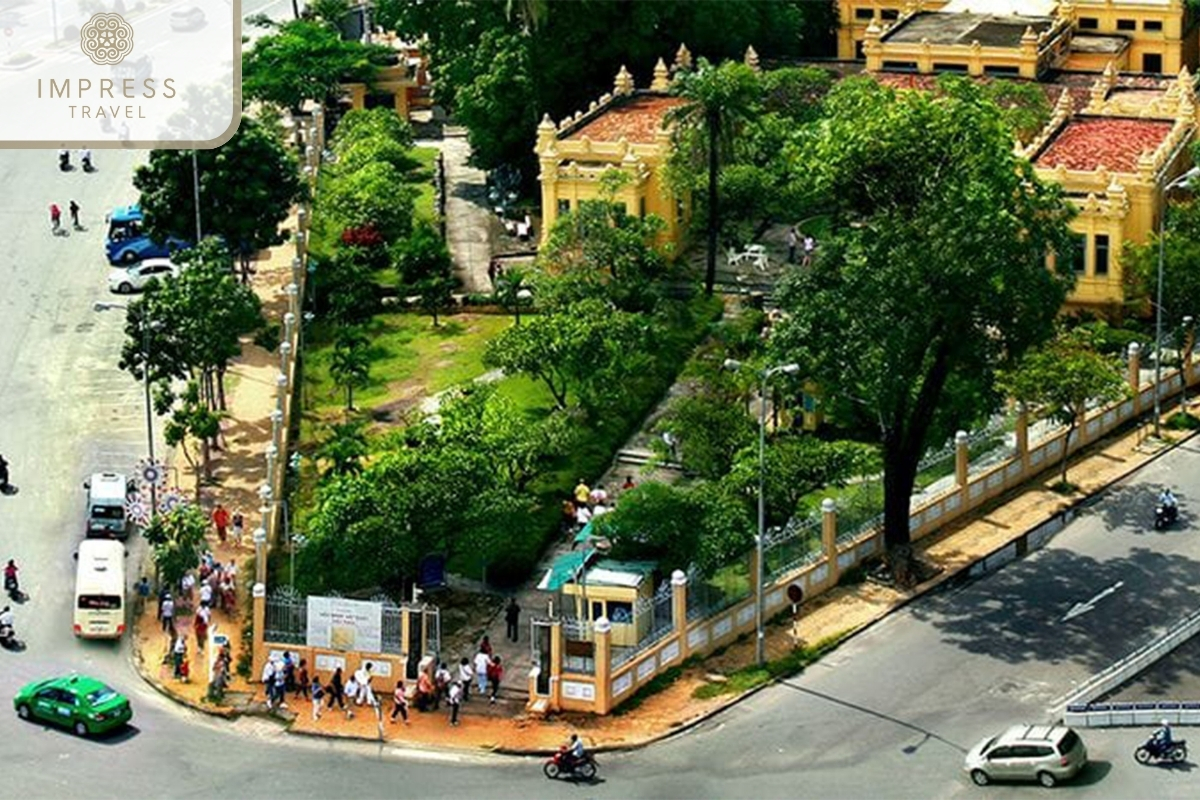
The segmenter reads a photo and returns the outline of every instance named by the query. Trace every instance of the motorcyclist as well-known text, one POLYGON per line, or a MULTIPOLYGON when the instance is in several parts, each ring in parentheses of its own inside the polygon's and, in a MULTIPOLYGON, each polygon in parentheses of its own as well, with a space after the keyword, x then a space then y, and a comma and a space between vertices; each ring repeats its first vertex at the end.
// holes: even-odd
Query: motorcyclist
POLYGON ((65 171, 69 169, 70 161, 70 154, 68 149, 60 149, 58 152, 59 166, 61 170, 65 171))
POLYGON ((82 167, 85 172, 91 172, 93 168, 92 161, 92 152, 90 148, 85 148, 80 151, 80 159, 82 167))
POLYGON ((4 586, 6 591, 16 592, 18 589, 18 579, 17 575, 19 570, 13 559, 9 559, 4 569, 4 586))
POLYGON ((1168 720, 1164 719, 1161 722, 1161 727, 1152 734, 1150 741, 1160 752, 1166 750, 1172 743, 1171 729, 1168 720))
POLYGON ((9 480, 9 465, 2 455, 0 455, 0 488, 7 487, 9 480))
POLYGON ((1168 486, 1163 489, 1158 498, 1158 502, 1163 511, 1163 513, 1168 520, 1173 520, 1177 518, 1178 512, 1178 505, 1175 497, 1168 486))
POLYGON ((572 733, 564 749, 564 759, 565 765, 568 769, 573 770, 577 764, 581 763, 585 758, 585 753, 584 744, 577 734, 572 733))
POLYGON ((13 638, 15 634, 14 616, 9 606, 5 606, 0 612, 0 640, 9 640, 13 638))

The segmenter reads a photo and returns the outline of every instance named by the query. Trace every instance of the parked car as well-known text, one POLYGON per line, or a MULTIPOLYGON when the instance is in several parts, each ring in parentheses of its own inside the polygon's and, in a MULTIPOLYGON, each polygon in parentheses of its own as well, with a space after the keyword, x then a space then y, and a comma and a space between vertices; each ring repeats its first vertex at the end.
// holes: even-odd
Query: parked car
POLYGON ((124 268, 111 268, 108 278, 108 285, 111 292, 122 294, 128 294, 143 291, 151 280, 158 280, 177 277, 180 271, 179 266, 165 258, 150 258, 124 268))
POLYGON ((72 729, 79 737, 101 733, 127 724, 132 719, 132 710, 128 699, 99 680, 81 674, 38 681, 25 685, 14 696, 14 707, 19 717, 24 720, 38 719, 72 729))
POLYGON ((1076 775, 1087 763, 1087 749, 1079 736, 1072 728, 1056 725, 1015 725, 999 735, 984 740, 970 750, 965 760, 964 769, 976 785, 985 786, 996 780, 1035 780, 1045 787, 1051 787, 1076 775))
POLYGON ((190 31, 195 30, 203 26, 206 20, 205 15, 202 9, 196 6, 186 8, 172 12, 170 16, 170 26, 173 31, 190 31))

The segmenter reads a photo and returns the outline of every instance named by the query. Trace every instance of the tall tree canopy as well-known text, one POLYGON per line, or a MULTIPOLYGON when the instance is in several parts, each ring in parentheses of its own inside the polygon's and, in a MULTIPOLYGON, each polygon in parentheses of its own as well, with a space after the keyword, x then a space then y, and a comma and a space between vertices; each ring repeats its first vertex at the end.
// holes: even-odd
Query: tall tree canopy
POLYGON ((920 458, 929 444, 944 441, 956 427, 965 427, 995 406, 994 373, 1052 335, 1054 320, 1072 283, 1071 267, 1061 258, 1048 267, 1047 255, 1069 248, 1068 221, 1072 213, 1058 188, 1040 184, 1029 165, 1013 156, 1011 137, 995 104, 966 80, 947 82, 939 94, 893 91, 866 79, 845 81, 826 98, 827 118, 797 137, 791 157, 800 191, 831 210, 831 229, 811 270, 793 271, 777 294, 789 317, 772 336, 778 358, 801 363, 821 386, 831 413, 880 432, 885 476, 885 540, 896 557, 909 542, 909 502, 920 458))
POLYGON ((195 176, 199 176, 200 220, 202 234, 220 236, 240 260, 244 272, 251 257, 261 249, 281 243, 284 239, 279 227, 287 217, 293 204, 306 190, 299 177, 296 159, 284 146, 278 132, 245 115, 235 136, 220 148, 208 150, 156 150, 151 152, 149 163, 138 167, 134 176, 134 186, 141 192, 140 201, 150 235, 160 241, 172 236, 194 241, 196 229, 195 176), (193 172, 193 155, 197 161, 193 172))
POLYGON ((450 107, 471 129, 472 143, 487 138, 495 147, 475 153, 477 165, 490 170, 505 162, 525 166, 527 180, 534 177, 533 143, 536 121, 544 112, 559 120, 612 88, 613 77, 624 64, 645 86, 659 57, 669 60, 681 44, 712 59, 741 58, 750 44, 765 58, 832 54, 835 14, 833 2, 802 0, 739 0, 734 14, 728 4, 687 0, 593 0, 553 3, 530 0, 512 3, 477 0, 432 3, 421 0, 381 0, 376 5, 376 22, 412 38, 426 34, 438 101, 450 107), (501 42, 506 54, 497 60, 506 75, 519 76, 522 84, 512 86, 506 97, 493 82, 494 64, 480 55, 492 53, 501 42), (517 132, 503 129, 510 122, 501 113, 483 113, 476 106, 498 112, 496 100, 512 104, 511 115, 530 114, 534 124, 517 132))

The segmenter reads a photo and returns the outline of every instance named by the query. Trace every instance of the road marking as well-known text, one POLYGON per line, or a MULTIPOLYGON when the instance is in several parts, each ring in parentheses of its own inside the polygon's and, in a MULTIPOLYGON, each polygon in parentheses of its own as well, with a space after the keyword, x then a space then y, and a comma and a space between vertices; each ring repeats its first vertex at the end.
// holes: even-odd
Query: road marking
POLYGON ((1094 609, 1096 604, 1109 595, 1113 594, 1119 589, 1123 587, 1123 581, 1117 581, 1113 585, 1102 591, 1084 603, 1076 603, 1064 616, 1060 622, 1066 622, 1074 618, 1082 615, 1094 609))

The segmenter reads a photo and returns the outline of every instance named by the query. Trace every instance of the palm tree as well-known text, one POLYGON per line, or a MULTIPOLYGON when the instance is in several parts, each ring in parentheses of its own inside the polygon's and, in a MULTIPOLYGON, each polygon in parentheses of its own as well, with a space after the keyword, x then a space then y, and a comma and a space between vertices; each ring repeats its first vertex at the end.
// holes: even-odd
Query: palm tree
POLYGON ((496 280, 496 293, 502 307, 514 311, 516 325, 520 325, 520 306, 527 295, 528 290, 526 282, 528 275, 526 271, 516 267, 510 267, 496 280))
POLYGON ((674 85, 674 93, 686 100, 684 104, 672 109, 666 116, 664 124, 675 125, 675 141, 677 146, 688 147, 689 143, 700 149, 691 156, 697 161, 707 161, 707 242, 705 288, 706 295, 711 296, 714 289, 719 226, 718 184, 721 156, 730 153, 733 134, 753 114, 760 91, 757 73, 743 63, 727 61, 716 67, 701 57, 694 71, 679 72, 674 85))
POLYGON ((347 393, 347 411, 353 411, 353 392, 356 387, 361 388, 366 386, 369 381, 370 356, 368 350, 369 340, 359 328, 342 328, 338 334, 331 357, 329 371, 331 377, 336 384, 345 388, 347 393))

